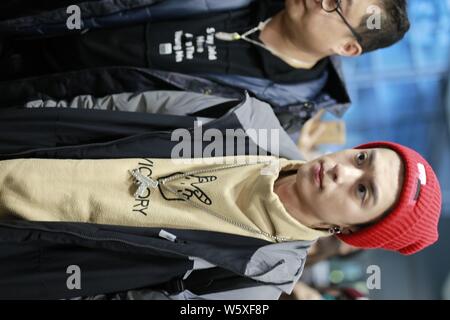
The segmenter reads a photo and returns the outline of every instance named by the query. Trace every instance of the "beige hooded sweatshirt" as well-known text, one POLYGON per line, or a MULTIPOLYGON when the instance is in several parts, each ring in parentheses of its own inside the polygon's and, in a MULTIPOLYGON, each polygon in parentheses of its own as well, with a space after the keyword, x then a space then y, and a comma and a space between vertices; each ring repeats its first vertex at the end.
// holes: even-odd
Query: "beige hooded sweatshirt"
POLYGON ((204 230, 235 234, 263 239, 274 242, 278 236, 284 241, 295 240, 313 240, 328 234, 306 227, 288 213, 273 189, 280 170, 291 170, 301 165, 302 161, 291 161, 269 157, 257 157, 266 163, 257 163, 256 157, 248 156, 221 158, 206 159, 182 163, 169 159, 132 159, 86 160, 22 159, 0 161, 0 219, 17 217, 28 220, 39 221, 66 221, 129 226, 171 228, 204 230), (134 195, 138 187, 131 173, 136 168, 141 175, 159 181, 159 186, 144 188, 140 195, 134 195), (263 174, 264 170, 269 169, 268 162, 272 161, 272 167, 277 159, 279 164, 272 174, 263 174), (251 163, 236 167, 236 163, 246 163, 251 163))

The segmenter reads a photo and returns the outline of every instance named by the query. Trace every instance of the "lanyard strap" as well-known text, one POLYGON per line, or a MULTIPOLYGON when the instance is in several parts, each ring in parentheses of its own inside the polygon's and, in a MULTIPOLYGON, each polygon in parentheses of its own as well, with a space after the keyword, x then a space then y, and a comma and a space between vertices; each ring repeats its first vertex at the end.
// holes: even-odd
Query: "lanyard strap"
POLYGON ((289 57, 270 47, 261 42, 256 41, 248 37, 252 34, 258 31, 262 31, 265 27, 271 20, 272 18, 268 19, 259 23, 258 26, 253 28, 242 34, 236 32, 232 33, 224 32, 218 32, 214 35, 217 39, 230 42, 233 41, 243 40, 253 44, 262 48, 268 51, 275 56, 279 57, 283 60, 286 59, 291 61, 295 64, 300 66, 306 63, 302 61, 294 58, 289 57))

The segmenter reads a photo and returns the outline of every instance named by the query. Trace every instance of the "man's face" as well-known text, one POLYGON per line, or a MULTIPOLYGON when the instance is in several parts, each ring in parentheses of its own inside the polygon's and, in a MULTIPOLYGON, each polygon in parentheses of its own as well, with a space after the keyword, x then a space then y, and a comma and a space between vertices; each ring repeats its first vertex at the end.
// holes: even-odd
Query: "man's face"
POLYGON ((396 152, 386 149, 355 150, 351 149, 325 156, 302 165, 298 170, 295 179, 294 189, 299 200, 303 205, 306 213, 318 221, 331 225, 348 227, 373 222, 379 218, 396 203, 403 183, 403 162, 396 152))
MULTIPOLYGON (((341 49, 351 49, 351 47, 345 48, 345 44, 350 42, 357 46, 357 42, 351 32, 336 12, 329 13, 323 10, 321 4, 321 0, 286 0, 285 4, 287 20, 286 22, 289 26, 289 30, 293 30, 293 34, 297 35, 296 39, 301 42, 303 46, 311 50, 328 53, 330 55, 335 54, 346 55, 341 49)), ((357 28, 366 14, 369 6, 378 4, 378 0, 342 0, 341 4, 342 8, 342 14, 353 28, 357 28)))

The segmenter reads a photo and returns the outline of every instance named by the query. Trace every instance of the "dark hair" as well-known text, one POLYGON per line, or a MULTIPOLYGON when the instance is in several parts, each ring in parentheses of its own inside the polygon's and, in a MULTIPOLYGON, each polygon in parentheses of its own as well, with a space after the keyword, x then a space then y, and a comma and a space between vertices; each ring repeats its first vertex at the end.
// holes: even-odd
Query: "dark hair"
POLYGON ((362 47, 364 53, 391 46, 402 39, 410 27, 410 24, 407 13, 407 5, 406 0, 378 0, 382 11, 381 18, 381 29, 369 29, 367 25, 367 20, 371 17, 371 13, 364 16, 360 24, 356 30, 361 36, 360 44, 362 47))

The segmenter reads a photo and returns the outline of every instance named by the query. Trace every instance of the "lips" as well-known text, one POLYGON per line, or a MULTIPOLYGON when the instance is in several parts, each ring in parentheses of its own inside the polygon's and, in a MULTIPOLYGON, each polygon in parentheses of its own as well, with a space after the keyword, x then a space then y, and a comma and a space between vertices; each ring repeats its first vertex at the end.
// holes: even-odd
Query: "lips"
POLYGON ((314 182, 319 189, 322 190, 323 188, 323 178, 324 174, 323 163, 319 162, 320 163, 315 164, 312 171, 313 171, 313 174, 314 182))
POLYGON ((307 4, 307 0, 302 0, 303 6, 306 11, 308 8, 307 4))
POLYGON ((320 170, 319 174, 320 182, 320 188, 323 189, 324 172, 324 166, 322 162, 320 162, 320 170))

